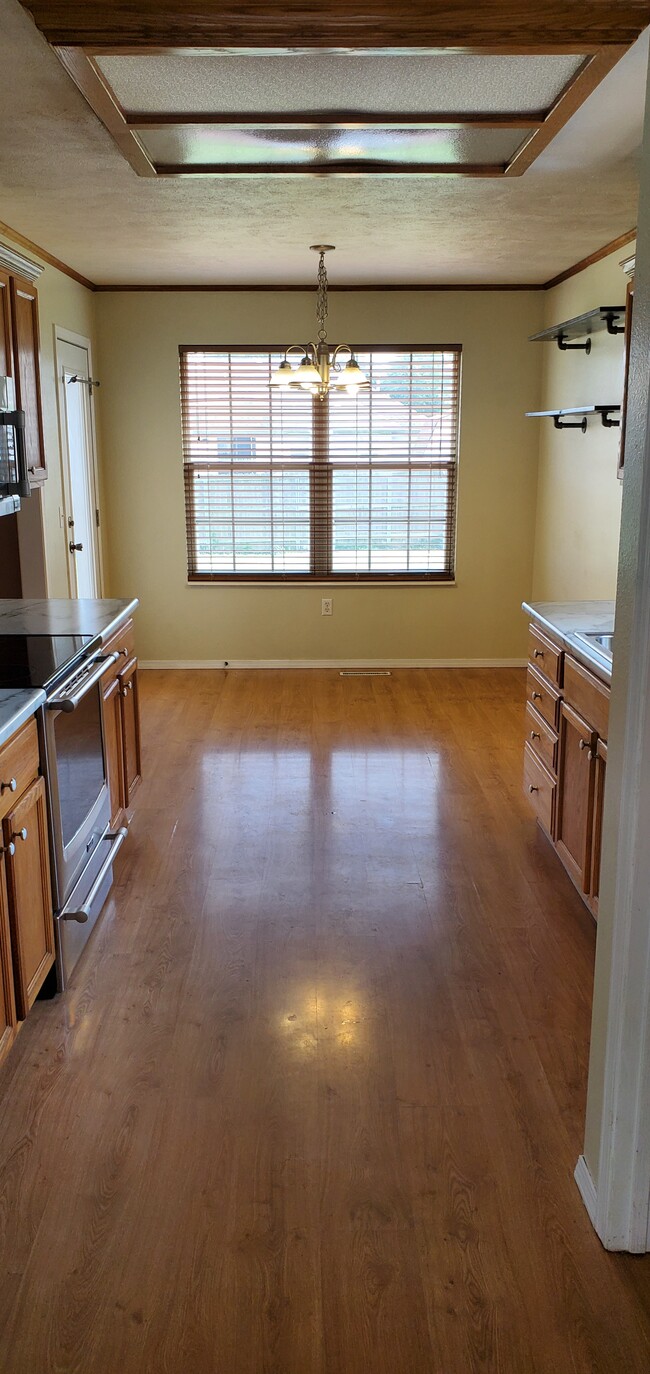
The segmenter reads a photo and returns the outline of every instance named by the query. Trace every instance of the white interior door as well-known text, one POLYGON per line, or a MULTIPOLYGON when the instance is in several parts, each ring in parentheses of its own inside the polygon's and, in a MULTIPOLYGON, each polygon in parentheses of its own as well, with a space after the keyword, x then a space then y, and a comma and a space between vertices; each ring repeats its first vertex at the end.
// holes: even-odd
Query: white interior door
POLYGON ((93 376, 89 342, 82 339, 72 343, 70 336, 56 334, 56 348, 65 504, 64 519, 70 593, 72 597, 91 598, 100 595, 100 575, 97 531, 98 523, 98 508, 92 403, 92 389, 89 384, 93 376))

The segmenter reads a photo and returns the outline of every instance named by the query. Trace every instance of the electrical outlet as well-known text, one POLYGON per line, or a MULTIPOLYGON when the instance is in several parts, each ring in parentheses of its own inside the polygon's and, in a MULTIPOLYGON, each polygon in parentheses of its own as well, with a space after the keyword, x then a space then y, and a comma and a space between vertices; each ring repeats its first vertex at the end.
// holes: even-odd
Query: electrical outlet
POLYGON ((333 599, 330 597, 323 597, 321 601, 321 612, 322 616, 332 616, 333 612, 333 599))

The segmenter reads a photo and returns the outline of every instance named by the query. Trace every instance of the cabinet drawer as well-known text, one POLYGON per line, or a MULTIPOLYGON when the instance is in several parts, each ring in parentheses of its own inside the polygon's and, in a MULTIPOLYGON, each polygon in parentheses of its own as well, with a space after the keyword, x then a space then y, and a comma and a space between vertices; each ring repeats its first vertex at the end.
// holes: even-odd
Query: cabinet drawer
POLYGON ((556 783, 542 763, 538 759, 527 743, 524 750, 524 791, 538 819, 549 835, 553 834, 555 803, 556 783))
POLYGON ((5 816, 13 807, 24 791, 37 776, 39 771, 39 748, 36 721, 32 718, 4 745, 0 749, 0 817, 5 816))
POLYGON ((560 693, 553 687, 533 668, 529 666, 527 670, 527 698, 532 705, 553 728, 557 728, 560 693))
POLYGON ((563 651, 549 640, 534 626, 530 624, 529 628, 528 651, 528 658, 535 667, 555 684, 561 684, 562 678, 562 669, 563 651))
POLYGON ((102 651, 106 655, 117 652, 120 656, 118 660, 106 674, 103 680, 103 684, 108 684, 124 667, 135 655, 135 636, 134 623, 131 618, 123 624, 105 644, 102 651))
POLYGON ((550 772, 555 773, 557 768, 557 747, 558 737, 556 733, 532 706, 529 701, 526 708, 526 742, 533 751, 544 763, 550 772))
POLYGON ((564 697, 568 704, 575 709, 599 736, 606 740, 608 733, 608 721, 610 690, 597 677, 568 655, 565 655, 564 674, 564 697))

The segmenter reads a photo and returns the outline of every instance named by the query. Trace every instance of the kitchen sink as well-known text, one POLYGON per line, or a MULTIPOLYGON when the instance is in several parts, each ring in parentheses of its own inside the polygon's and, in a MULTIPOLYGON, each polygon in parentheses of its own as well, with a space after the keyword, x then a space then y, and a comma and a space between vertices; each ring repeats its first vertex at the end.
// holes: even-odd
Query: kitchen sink
POLYGON ((575 636, 576 640, 580 641, 585 645, 611 662, 613 658, 613 644, 614 636, 613 632, 593 632, 586 631, 582 632, 576 632, 575 636))

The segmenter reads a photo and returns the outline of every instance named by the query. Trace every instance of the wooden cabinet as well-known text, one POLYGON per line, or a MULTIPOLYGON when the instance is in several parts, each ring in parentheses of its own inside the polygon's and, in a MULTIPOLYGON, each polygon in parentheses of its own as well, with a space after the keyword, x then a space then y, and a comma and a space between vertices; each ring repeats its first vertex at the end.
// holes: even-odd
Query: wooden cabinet
POLYGON ((134 638, 133 621, 128 621, 105 646, 107 654, 118 653, 118 660, 105 675, 103 681, 103 719, 107 774, 111 801, 111 824, 114 829, 123 823, 125 811, 130 807, 134 793, 141 779, 141 758, 137 658, 134 652, 134 638))
POLYGON ((556 847, 578 887, 585 893, 590 893, 595 776, 596 732, 563 700, 560 709, 557 814, 555 837, 556 847))
POLYGON ((25 441, 28 472, 31 486, 41 485, 46 477, 40 378, 40 357, 37 291, 31 283, 19 277, 11 276, 11 314, 16 400, 16 407, 25 411, 25 441))
POLYGON ((0 374, 13 377, 15 389, 16 407, 25 411, 25 443, 30 484, 34 487, 42 485, 47 475, 43 431, 40 366, 40 353, 37 291, 32 281, 22 274, 30 268, 28 261, 0 245, 0 374))
POLYGON ((553 842, 559 857, 592 911, 597 915, 610 688, 534 625, 530 627, 525 724, 524 789, 536 817, 553 842))
POLYGON ((10 1046, 18 1022, 25 1018, 55 960, 53 909, 50 872, 45 783, 39 772, 38 734, 35 719, 30 719, 0 750, 0 1058, 10 1046))
POLYGON ((13 953, 15 997, 18 1017, 24 1019, 55 959, 52 900, 50 876, 45 788, 44 780, 40 776, 31 785, 12 811, 3 819, 3 832, 9 901, 9 915, 13 953))
POLYGON ((6 881, 4 848, 0 845, 0 1062, 9 1049, 15 1036, 17 1022, 14 992, 11 944, 9 925, 9 914, 6 881))

